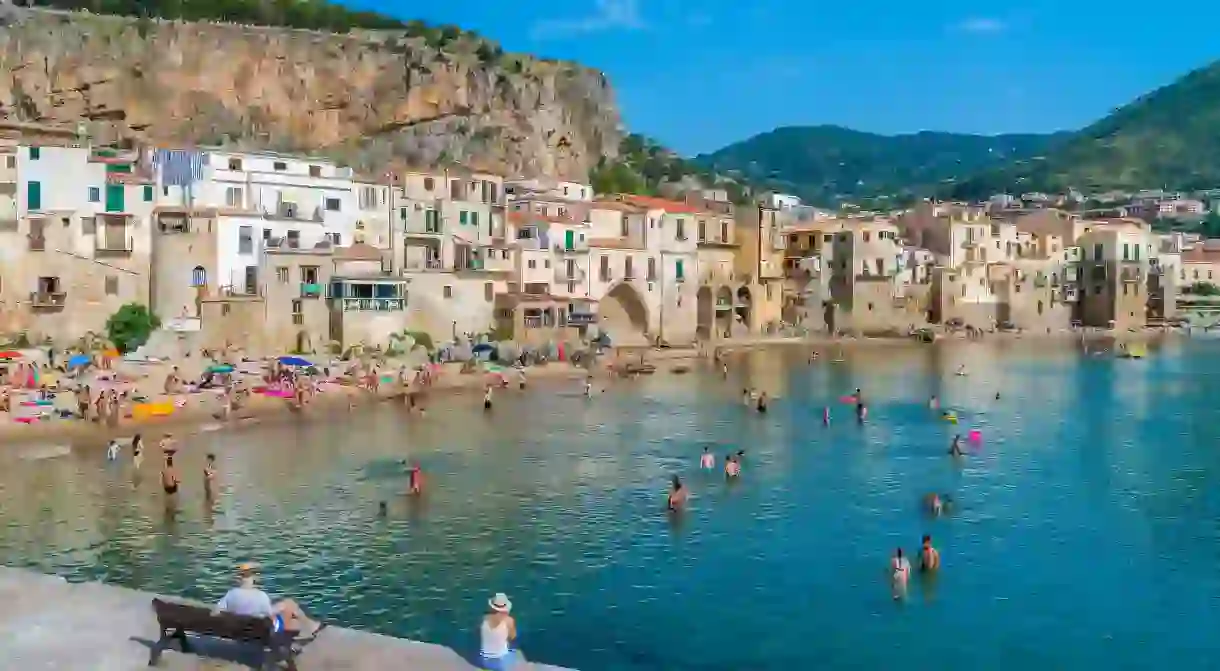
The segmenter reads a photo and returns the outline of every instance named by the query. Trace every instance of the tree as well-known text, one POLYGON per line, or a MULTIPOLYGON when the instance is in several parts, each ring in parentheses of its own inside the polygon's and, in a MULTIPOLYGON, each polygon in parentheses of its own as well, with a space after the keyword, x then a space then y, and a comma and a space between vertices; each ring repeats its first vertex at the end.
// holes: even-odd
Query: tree
POLYGON ((1209 282, 1195 282, 1187 287, 1186 293, 1201 296, 1220 296, 1220 288, 1214 284, 1209 282))
POLYGON ((106 331, 109 339, 120 352, 127 353, 143 345, 148 339, 151 333, 160 326, 160 319, 145 306, 138 303, 127 303, 120 307, 106 322, 106 331))

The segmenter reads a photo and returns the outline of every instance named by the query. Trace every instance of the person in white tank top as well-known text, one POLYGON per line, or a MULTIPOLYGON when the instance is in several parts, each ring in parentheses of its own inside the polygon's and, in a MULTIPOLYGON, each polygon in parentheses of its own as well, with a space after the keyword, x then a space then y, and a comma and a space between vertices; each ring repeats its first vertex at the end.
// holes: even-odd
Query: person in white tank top
POLYGON ((480 626, 480 668, 489 671, 511 671, 520 658, 520 653, 512 647, 517 635, 514 617, 510 615, 512 604, 504 593, 497 593, 489 602, 490 613, 485 615, 480 626))

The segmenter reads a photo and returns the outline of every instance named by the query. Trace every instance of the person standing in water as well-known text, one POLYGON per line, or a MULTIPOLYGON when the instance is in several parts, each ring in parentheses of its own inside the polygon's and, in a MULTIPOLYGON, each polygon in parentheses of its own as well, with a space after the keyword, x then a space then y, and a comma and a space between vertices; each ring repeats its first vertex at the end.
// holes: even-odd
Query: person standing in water
POLYGON ((415 461, 408 473, 408 495, 418 495, 422 494, 424 477, 419 462, 415 461))
POLYGON ((131 445, 133 456, 133 466, 138 470, 142 462, 142 456, 143 444, 141 434, 135 434, 131 441, 131 445))
POLYGON ((205 497, 209 499, 214 498, 216 491, 216 456, 210 452, 207 456, 203 473, 204 479, 204 483, 205 497))
POLYGON ((938 570, 940 566, 940 558, 939 553, 932 545, 930 535, 924 535, 922 539, 922 545, 920 555, 920 568, 921 572, 930 572, 938 570))
POLYGON ((897 600, 905 597, 909 580, 911 569, 909 562, 905 556, 901 547, 898 547, 891 561, 891 577, 893 593, 893 598, 897 600))
POLYGON ((938 398, 936 395, 932 395, 929 400, 928 405, 929 409, 937 409, 941 406, 938 398))
POLYGON ((829 426, 831 418, 830 411, 830 406, 824 406, 823 413, 823 426, 829 426))
POLYGON ((766 413, 768 406, 768 398, 767 393, 763 392, 759 394, 756 407, 757 412, 762 413, 766 413))
POLYGON ((584 394, 586 398, 591 398, 592 394, 592 377, 591 375, 586 378, 585 390, 584 394))
POLYGON ((706 470, 710 470, 714 468, 715 462, 713 455, 710 452, 710 448, 705 445, 704 451, 700 458, 700 468, 706 470))
POLYGON ((677 511, 684 507, 688 496, 687 492, 677 475, 672 476, 672 488, 668 495, 667 504, 668 510, 673 511, 677 511))
POLYGON ((964 450, 962 448, 962 443, 960 434, 954 436, 949 451, 950 456, 959 457, 965 456, 964 450))
POLYGON ((168 496, 173 496, 177 494, 180 484, 181 479, 173 460, 172 452, 165 457, 165 464, 162 470, 161 477, 164 493, 168 496))
POLYGON ((739 477, 740 471, 740 465, 738 461, 734 460, 731 455, 726 455, 725 460, 725 472, 726 478, 733 479, 739 477))
POLYGON ((493 405, 492 401, 493 389, 491 385, 488 385, 485 390, 483 401, 483 406, 485 411, 490 411, 493 405))

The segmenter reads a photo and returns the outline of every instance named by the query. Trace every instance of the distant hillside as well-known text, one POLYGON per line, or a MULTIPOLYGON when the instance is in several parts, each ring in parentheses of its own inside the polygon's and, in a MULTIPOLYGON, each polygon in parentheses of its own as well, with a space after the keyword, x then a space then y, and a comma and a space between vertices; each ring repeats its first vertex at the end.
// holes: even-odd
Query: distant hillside
POLYGON ((1070 186, 1085 192, 1155 188, 1190 190, 1220 187, 1220 62, 1194 71, 1173 83, 1147 94, 1071 136, 1042 159, 1021 161, 984 172, 959 184, 947 193, 956 197, 972 197, 1004 189, 1027 191, 1060 191, 1070 186))
POLYGON ((1067 134, 1021 134, 986 136, 933 132, 888 136, 857 131, 837 126, 781 127, 695 159, 696 163, 719 172, 736 173, 747 179, 793 193, 814 204, 823 205, 888 197, 894 201, 927 194, 949 181, 961 180, 982 170, 1014 160, 1026 160, 1041 155, 1064 138, 1067 134))
POLYGON ((682 157, 651 139, 638 134, 628 134, 619 144, 617 156, 610 158, 602 158, 590 173, 590 180, 596 193, 631 193, 649 195, 660 195, 662 185, 672 183, 683 184, 689 186, 718 187, 726 190, 734 203, 746 202, 751 191, 746 182, 718 174, 712 169, 682 157))

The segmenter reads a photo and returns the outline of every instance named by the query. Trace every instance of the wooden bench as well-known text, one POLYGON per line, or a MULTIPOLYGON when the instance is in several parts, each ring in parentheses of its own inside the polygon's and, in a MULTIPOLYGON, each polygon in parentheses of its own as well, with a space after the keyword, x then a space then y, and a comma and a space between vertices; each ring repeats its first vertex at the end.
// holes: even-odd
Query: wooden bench
POLYGON ((160 629, 160 638, 153 647, 150 655, 149 666, 156 665, 163 651, 177 640, 183 653, 190 652, 187 633, 259 646, 263 654, 259 669, 276 669, 282 664, 290 671, 296 671, 295 656, 299 651, 294 645, 295 632, 287 631, 275 632, 270 618, 223 613, 213 614, 211 608, 200 605, 154 599, 152 604, 160 629))

